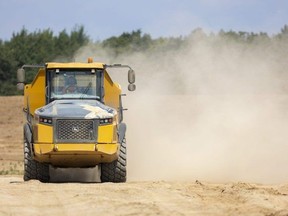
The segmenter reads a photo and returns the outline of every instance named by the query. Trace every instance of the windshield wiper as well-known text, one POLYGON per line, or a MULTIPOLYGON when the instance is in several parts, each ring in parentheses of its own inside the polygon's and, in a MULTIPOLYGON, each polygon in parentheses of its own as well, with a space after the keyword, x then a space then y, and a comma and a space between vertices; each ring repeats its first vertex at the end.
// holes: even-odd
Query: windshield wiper
POLYGON ((82 93, 80 97, 81 99, 84 98, 85 95, 87 95, 87 93, 91 87, 92 86, 92 82, 89 82, 89 83, 82 93))

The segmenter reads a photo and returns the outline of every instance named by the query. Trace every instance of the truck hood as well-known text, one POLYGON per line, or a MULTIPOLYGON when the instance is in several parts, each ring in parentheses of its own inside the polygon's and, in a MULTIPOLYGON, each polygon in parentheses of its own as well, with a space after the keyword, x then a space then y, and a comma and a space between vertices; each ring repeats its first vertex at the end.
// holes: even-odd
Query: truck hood
POLYGON ((117 114, 116 110, 110 107, 106 106, 98 101, 92 100, 91 101, 85 100, 55 100, 47 105, 35 110, 35 114, 39 116, 42 116, 56 118, 75 118, 96 119, 109 118, 113 117, 117 114))

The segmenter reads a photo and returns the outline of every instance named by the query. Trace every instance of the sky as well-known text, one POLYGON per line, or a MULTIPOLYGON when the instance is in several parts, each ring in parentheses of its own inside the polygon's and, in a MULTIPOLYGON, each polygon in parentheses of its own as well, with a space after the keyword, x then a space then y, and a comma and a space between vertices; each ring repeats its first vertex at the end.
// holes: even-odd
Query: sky
POLYGON ((13 34, 19 32, 24 26, 30 33, 39 30, 50 29, 56 34, 65 29, 68 33, 77 26, 84 25, 85 33, 94 41, 101 41, 113 36, 118 36, 125 32, 131 32, 139 29, 144 33, 150 34, 152 38, 176 36, 185 36, 192 32, 195 28, 201 28, 208 33, 212 32, 217 33, 222 29, 226 31, 232 30, 237 31, 256 32, 266 32, 271 35, 279 33, 285 24, 288 24, 288 0, 196 0, 120 0, 30 0, 0 0, 0 39, 5 40, 10 40, 13 34))

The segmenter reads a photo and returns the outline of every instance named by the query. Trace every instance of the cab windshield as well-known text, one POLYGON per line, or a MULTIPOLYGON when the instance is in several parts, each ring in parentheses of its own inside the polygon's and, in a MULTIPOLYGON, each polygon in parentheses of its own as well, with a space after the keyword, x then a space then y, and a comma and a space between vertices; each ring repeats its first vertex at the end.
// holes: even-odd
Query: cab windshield
POLYGON ((100 90, 101 90, 100 83, 100 74, 97 70, 92 73, 91 71, 69 71, 66 70, 62 71, 50 71, 50 77, 49 81, 50 81, 50 96, 50 101, 60 99, 95 99, 100 100, 100 95, 101 97, 100 90))

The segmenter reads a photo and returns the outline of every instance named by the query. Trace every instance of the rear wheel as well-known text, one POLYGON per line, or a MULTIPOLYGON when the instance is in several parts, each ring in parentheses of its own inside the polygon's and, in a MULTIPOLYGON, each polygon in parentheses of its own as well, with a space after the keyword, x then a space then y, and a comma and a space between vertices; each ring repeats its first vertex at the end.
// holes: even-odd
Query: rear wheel
POLYGON ((110 163, 103 163, 101 166, 101 181, 104 182, 126 182, 126 141, 124 137, 120 146, 120 152, 117 160, 114 161, 110 163))
POLYGON ((33 158, 31 154, 32 151, 31 150, 30 144, 28 143, 26 139, 24 139, 24 178, 23 176, 24 181, 27 181, 33 179, 37 179, 42 182, 48 182, 50 178, 49 173, 49 165, 47 164, 41 163, 33 159, 33 158))

